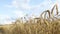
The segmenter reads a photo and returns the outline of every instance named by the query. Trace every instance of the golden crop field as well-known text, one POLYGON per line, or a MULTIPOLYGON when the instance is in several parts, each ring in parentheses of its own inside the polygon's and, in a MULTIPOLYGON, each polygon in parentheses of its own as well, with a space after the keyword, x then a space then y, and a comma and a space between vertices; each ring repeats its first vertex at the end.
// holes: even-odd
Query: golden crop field
POLYGON ((22 22, 22 20, 17 19, 14 24, 11 24, 7 25, 9 24, 5 25, 1 25, 0 28, 0 34, 60 34, 60 18, 58 18, 59 16, 58 7, 56 3, 52 8, 51 10, 46 10, 43 12, 42 13, 38 19, 37 17, 33 19, 29 19, 31 20, 24 22, 26 23, 22 22), (53 14, 55 13, 53 12, 55 8, 56 10, 56 14, 53 14), (38 21, 35 21, 36 20, 38 21))

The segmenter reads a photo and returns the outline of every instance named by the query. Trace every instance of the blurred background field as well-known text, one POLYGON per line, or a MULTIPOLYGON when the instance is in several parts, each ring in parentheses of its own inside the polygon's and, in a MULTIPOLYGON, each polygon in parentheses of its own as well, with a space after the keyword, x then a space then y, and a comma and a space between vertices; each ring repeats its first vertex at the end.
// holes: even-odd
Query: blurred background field
POLYGON ((57 4, 55 4, 52 8, 51 10, 47 10, 43 11, 39 17, 36 17, 32 19, 30 17, 29 20, 26 20, 26 17, 24 17, 25 21, 20 18, 16 19, 17 20, 13 23, 12 21, 12 24, 10 24, 0 25, 0 34, 60 34, 60 20, 59 15, 60 17, 57 4), (56 13, 54 13, 54 8, 56 11, 56 13))

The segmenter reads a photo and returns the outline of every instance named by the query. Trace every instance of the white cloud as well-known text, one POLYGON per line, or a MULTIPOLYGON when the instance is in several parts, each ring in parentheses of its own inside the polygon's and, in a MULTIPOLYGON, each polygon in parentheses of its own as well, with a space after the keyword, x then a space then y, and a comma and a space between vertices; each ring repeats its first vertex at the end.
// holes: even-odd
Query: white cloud
POLYGON ((51 8, 55 3, 59 3, 60 5, 60 0, 55 0, 54 2, 51 0, 45 0, 39 4, 37 5, 31 5, 29 4, 31 0, 13 0, 10 6, 8 4, 8 8, 9 7, 21 8, 23 9, 30 10, 36 8, 40 8, 38 9, 42 8, 47 9, 51 9, 51 8))
POLYGON ((39 9, 43 8, 46 9, 50 9, 52 5, 55 5, 53 4, 57 1, 53 2, 51 1, 53 0, 45 0, 41 3, 37 5, 32 5, 28 4, 30 3, 30 0, 13 0, 10 6, 8 4, 8 7, 13 7, 21 9, 29 10, 33 9, 37 10, 35 8, 39 9))
POLYGON ((18 8, 18 4, 16 0, 15 0, 12 2, 12 6, 16 7, 17 8, 18 8))
POLYGON ((13 0, 12 2, 12 6, 16 8, 21 8, 26 9, 30 9, 29 2, 31 0, 13 0))
POLYGON ((14 13, 12 14, 14 14, 18 17, 16 18, 20 17, 24 17, 25 13, 22 12, 24 11, 17 10, 12 12, 14 13))

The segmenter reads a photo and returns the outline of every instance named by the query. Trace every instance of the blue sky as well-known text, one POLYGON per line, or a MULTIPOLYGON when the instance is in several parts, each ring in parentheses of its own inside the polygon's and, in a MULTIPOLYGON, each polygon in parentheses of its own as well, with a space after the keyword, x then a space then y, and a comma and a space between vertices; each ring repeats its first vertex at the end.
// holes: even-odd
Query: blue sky
MULTIPOLYGON (((51 10, 51 8, 52 8, 54 4, 58 3, 59 7, 60 6, 60 0, 0 0, 0 23, 3 24, 8 24, 13 20, 8 21, 10 20, 6 20, 9 19, 14 18, 14 19, 19 17, 23 17, 27 14, 30 16, 32 16, 32 14, 36 16, 39 16, 43 11, 48 9, 51 10)), ((60 8, 59 8, 59 9, 60 9, 60 8)))

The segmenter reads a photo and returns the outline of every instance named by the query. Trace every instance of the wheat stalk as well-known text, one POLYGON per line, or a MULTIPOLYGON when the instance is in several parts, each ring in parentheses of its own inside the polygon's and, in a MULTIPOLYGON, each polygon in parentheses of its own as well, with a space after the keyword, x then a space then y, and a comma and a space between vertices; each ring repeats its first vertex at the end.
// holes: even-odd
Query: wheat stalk
POLYGON ((54 16, 53 11, 56 6, 56 15, 58 15, 58 8, 57 4, 55 4, 52 9, 51 12, 52 16, 54 16))
POLYGON ((56 8, 57 14, 57 16, 59 12, 58 11, 58 7, 56 3, 56 8))
POLYGON ((44 22, 47 26, 49 26, 49 24, 48 21, 46 21, 46 16, 48 12, 48 15, 50 19, 50 11, 48 10, 45 11, 41 14, 41 18, 43 18, 42 15, 44 14, 44 19, 43 19, 44 22), (45 14, 44 13, 45 13, 45 14))
POLYGON ((45 11, 41 14, 41 18, 43 18, 42 16, 44 14, 44 18, 46 18, 47 12, 50 19, 50 11, 48 10, 45 11), (45 13, 45 14, 44 14, 45 13))
POLYGON ((45 12, 44 18, 45 17, 46 19, 47 12, 50 19, 50 11, 48 10, 46 11, 45 12))

